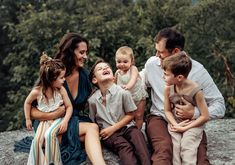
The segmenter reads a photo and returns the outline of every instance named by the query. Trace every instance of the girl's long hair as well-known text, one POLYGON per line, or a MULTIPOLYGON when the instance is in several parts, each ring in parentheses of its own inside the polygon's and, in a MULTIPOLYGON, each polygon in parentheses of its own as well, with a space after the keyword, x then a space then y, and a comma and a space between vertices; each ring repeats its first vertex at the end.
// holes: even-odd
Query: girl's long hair
POLYGON ((62 60, 57 59, 53 59, 47 55, 44 51, 40 58, 40 68, 38 81, 36 82, 35 86, 37 86, 41 87, 42 91, 42 93, 45 97, 47 100, 46 91, 49 88, 51 88, 53 93, 54 93, 53 82, 54 81, 57 79, 61 72, 61 71, 66 70, 65 66, 64 65, 61 61, 62 60))

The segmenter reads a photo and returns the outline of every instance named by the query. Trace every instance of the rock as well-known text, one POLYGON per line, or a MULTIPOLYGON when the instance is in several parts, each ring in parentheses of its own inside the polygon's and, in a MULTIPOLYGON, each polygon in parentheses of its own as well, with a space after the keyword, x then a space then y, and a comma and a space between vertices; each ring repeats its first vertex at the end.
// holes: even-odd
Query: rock
POLYGON ((235 165, 235 119, 220 119, 218 120, 214 120, 209 122, 206 126, 206 130, 208 145, 208 154, 210 162, 213 165, 235 165))
MULTIPOLYGON (((235 119, 217 119, 219 120, 214 120, 207 123, 206 127, 206 131, 208 140, 208 154, 211 165, 235 165, 235 119)), ((0 132, 0 145, 1 143, 0 152, 0 165, 26 165, 27 161, 28 154, 21 152, 14 152, 13 149, 14 141, 19 140, 27 136, 31 135, 33 134, 25 130, 16 130, 18 131, 0 132)), ((118 165, 119 160, 118 156, 107 150, 103 148, 104 157, 108 165, 118 165)), ((91 165, 90 161, 88 160, 81 165, 91 165)))

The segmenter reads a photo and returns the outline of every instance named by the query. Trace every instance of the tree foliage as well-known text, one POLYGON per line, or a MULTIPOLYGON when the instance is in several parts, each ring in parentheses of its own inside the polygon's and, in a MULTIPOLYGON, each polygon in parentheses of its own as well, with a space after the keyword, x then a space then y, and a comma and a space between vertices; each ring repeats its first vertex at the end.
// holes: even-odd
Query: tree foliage
POLYGON ((231 116, 235 115, 233 111, 235 106, 234 89, 234 45, 235 30, 234 12, 235 2, 227 0, 222 1, 216 0, 203 0, 193 3, 189 0, 184 0, 177 2, 173 0, 104 0, 100 1, 96 0, 42 0, 38 1, 34 0, 23 1, 3 0, 1 3, 1 8, 0 12, 2 17, 0 22, 1 46, 0 54, 1 64, 0 68, 2 81, 0 87, 2 93, 0 107, 2 111, 0 123, 6 124, 1 128, 10 130, 18 128, 22 125, 23 117, 23 102, 38 76, 39 64, 39 56, 45 50, 52 58, 56 52, 57 45, 61 37, 68 32, 78 32, 89 40, 90 44, 90 48, 88 68, 98 56, 111 63, 115 71, 114 60, 115 52, 117 48, 123 45, 128 45, 134 49, 137 67, 141 69, 149 57, 155 54, 153 39, 158 31, 165 27, 174 26, 181 30, 185 35, 187 40, 186 49, 193 58, 203 63, 210 73, 224 96, 226 100, 227 110, 227 116, 231 116))

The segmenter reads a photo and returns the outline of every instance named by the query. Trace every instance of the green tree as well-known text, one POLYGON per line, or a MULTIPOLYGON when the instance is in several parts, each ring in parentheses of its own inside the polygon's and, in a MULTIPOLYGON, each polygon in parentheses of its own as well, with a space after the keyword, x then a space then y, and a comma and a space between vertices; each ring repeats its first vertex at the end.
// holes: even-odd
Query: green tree
POLYGON ((15 115, 9 115, 8 121, 11 121, 8 129, 14 129, 19 127, 23 120, 23 103, 26 96, 33 85, 38 75, 38 71, 39 67, 38 62, 40 54, 45 51, 51 56, 55 55, 56 45, 61 37, 68 32, 77 32, 88 38, 91 44, 90 59, 93 60, 95 55, 106 59, 107 60, 111 59, 115 50, 114 45, 116 45, 115 41, 121 39, 119 42, 126 40, 127 42, 131 38, 127 28, 131 29, 132 28, 124 16, 119 18, 117 17, 127 12, 128 3, 125 0, 125 6, 121 1, 113 0, 113 3, 108 3, 90 0, 90 1, 83 0, 79 1, 56 1, 52 0, 45 2, 41 1, 37 3, 26 3, 19 5, 20 7, 18 11, 18 23, 10 22, 6 25, 9 32, 9 37, 14 44, 11 51, 4 60, 5 63, 10 66, 9 77, 13 87, 8 91, 7 96, 8 101, 5 105, 5 110, 15 115))
POLYGON ((4 60, 12 49, 12 47, 15 43, 9 39, 8 34, 8 30, 6 25, 9 23, 16 23, 18 22, 17 18, 17 14, 15 11, 19 10, 19 5, 13 0, 4 0, 0 1, 0 9, 1 7, 0 13, 1 17, 0 26, 0 80, 1 78, 0 87, 1 94, 0 97, 0 107, 1 111, 0 118, 0 125, 1 123, 0 131, 2 131, 8 126, 9 122, 10 116, 17 116, 14 114, 12 114, 11 110, 7 109, 5 105, 8 104, 8 99, 7 94, 9 90, 14 90, 14 83, 10 82, 9 70, 7 69, 11 66, 10 65, 4 62, 4 60))
POLYGON ((8 102, 4 105, 4 112, 8 112, 8 120, 10 121, 8 126, 8 130, 17 128, 22 125, 23 117, 23 103, 25 98, 29 91, 32 87, 38 75, 39 65, 39 57, 42 52, 45 51, 51 56, 53 56, 55 44, 58 43, 58 39, 67 31, 70 30, 66 28, 71 26, 67 21, 68 15, 60 10, 56 10, 48 9, 47 5, 43 2, 33 3, 26 3, 20 4, 17 12, 19 16, 17 17, 18 23, 11 22, 7 23, 7 29, 9 32, 8 36, 14 44, 13 43, 12 48, 8 56, 4 59, 4 63, 10 66, 9 73, 9 81, 11 84, 11 88, 8 90, 7 95, 8 102))
POLYGON ((174 26, 178 28, 185 34, 187 41, 186 49, 193 58, 203 63, 209 71, 225 97, 228 109, 228 116, 234 116, 233 110, 235 106, 234 95, 234 77, 233 73, 234 69, 234 40, 234 2, 214 0, 202 0, 192 4, 192 1, 186 0, 177 1, 171 0, 105 0, 101 1, 95 0, 39 0, 41 1, 29 0, 16 1, 10 0, 3 0, 1 4, 1 8, 0 12, 3 17, 0 23, 1 44, 4 48, 0 50, 1 67, 0 65, 2 81, 0 87, 4 94, 0 96, 1 101, 0 106, 2 112, 0 118, 4 119, 4 123, 8 123, 8 130, 19 128, 22 124, 23 118, 23 102, 38 76, 40 54, 45 50, 52 58, 56 52, 56 48, 60 38, 67 32, 77 32, 88 39, 90 44, 88 67, 92 64, 97 57, 103 58, 111 64, 115 71, 115 65, 114 56, 116 51, 120 46, 127 45, 133 48, 135 54, 137 67, 142 68, 149 57, 155 55, 155 51, 153 39, 158 31, 165 27, 174 26))

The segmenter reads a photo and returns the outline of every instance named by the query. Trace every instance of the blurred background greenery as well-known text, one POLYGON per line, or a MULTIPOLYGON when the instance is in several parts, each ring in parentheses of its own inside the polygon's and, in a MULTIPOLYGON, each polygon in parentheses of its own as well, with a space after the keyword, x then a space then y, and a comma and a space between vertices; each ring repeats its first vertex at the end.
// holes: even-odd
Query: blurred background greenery
POLYGON ((21 0, 17 1, 13 0, 0 0, 0 7, 0 92, 0 131, 17 129, 23 126, 23 103, 27 95, 31 89, 38 75, 40 54, 45 51, 53 58, 60 38, 67 32, 77 32, 88 39, 90 43, 90 47, 89 60, 87 64, 88 69, 97 57, 101 57, 112 64, 114 71, 114 55, 117 48, 124 45, 128 45, 134 49, 137 67, 141 70, 144 66, 147 59, 155 54, 154 44, 153 39, 159 30, 165 27, 175 27, 181 31, 186 37, 186 50, 191 57, 201 62, 210 73, 225 99, 226 105, 226 118, 235 117, 235 94, 234 90, 235 50, 235 1, 225 0, 126 0, 21 0))

